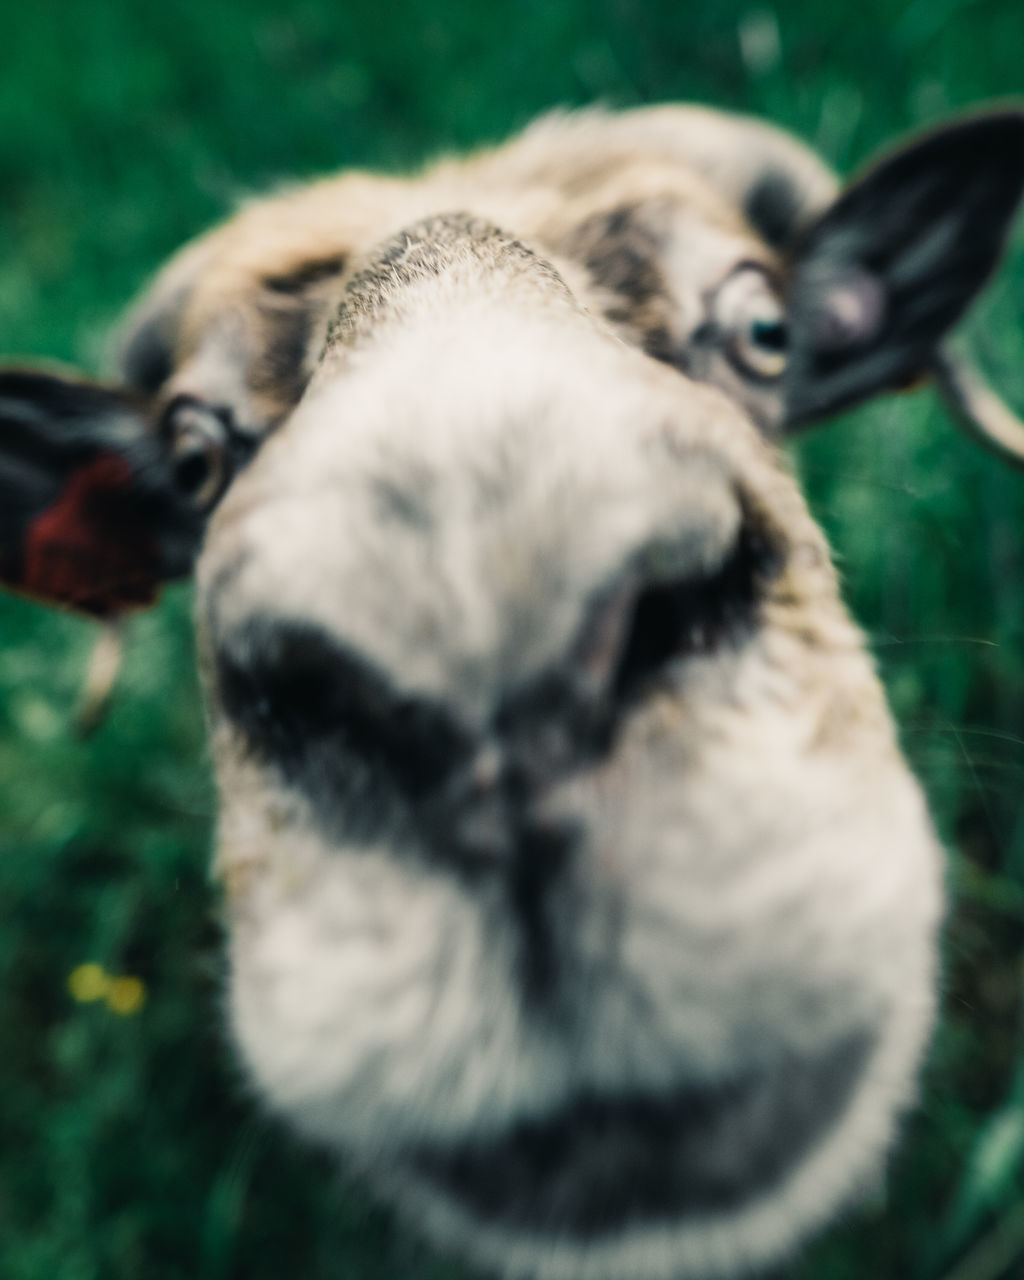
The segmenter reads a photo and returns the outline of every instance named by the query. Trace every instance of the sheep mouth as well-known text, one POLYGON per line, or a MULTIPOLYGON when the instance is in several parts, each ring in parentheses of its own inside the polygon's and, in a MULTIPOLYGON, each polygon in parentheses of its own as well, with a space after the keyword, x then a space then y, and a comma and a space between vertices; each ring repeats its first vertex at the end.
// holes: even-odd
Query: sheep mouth
POLYGON ((789 1062, 769 1074, 753 1075, 721 1087, 689 1087, 667 1095, 582 1096, 547 1118, 518 1123, 496 1138, 449 1147, 423 1146, 411 1153, 414 1176, 421 1178, 481 1225, 534 1234, 598 1240, 631 1227, 678 1226, 689 1217, 730 1216, 779 1186, 812 1152, 847 1109, 874 1044, 872 1036, 850 1035, 819 1056, 789 1062))

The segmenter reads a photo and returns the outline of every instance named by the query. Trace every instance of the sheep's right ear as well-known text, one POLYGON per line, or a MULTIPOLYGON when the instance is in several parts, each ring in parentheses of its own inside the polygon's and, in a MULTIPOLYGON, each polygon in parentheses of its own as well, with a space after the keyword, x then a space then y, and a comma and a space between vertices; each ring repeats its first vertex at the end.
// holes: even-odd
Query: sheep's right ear
POLYGON ((35 370, 0 370, 0 584, 35 598, 104 618, 153 603, 163 582, 188 575, 197 553, 211 501, 196 483, 198 451, 193 447, 181 448, 181 433, 170 435, 150 420, 148 407, 123 390, 35 370))
POLYGON ((788 310, 790 344, 785 389, 787 423, 793 426, 818 419, 878 392, 902 386, 933 367, 942 341, 986 283, 1003 251, 1012 219, 1024 191, 1024 110, 1007 107, 953 122, 890 153, 849 186, 804 235, 796 250, 788 310))

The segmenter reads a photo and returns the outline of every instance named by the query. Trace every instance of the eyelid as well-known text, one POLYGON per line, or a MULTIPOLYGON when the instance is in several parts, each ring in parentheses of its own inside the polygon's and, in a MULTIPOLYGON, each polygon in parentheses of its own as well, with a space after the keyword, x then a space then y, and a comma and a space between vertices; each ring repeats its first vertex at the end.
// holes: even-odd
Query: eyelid
POLYGON ((746 278, 749 282, 748 289, 753 290, 758 288, 775 302, 781 311, 785 311, 782 291, 774 275, 766 270, 761 264, 751 262, 740 264, 726 275, 711 295, 707 303, 709 314, 720 322, 721 303, 723 296, 728 296, 735 288, 738 282, 746 278))
POLYGON ((737 276, 748 273, 755 273, 763 278, 768 288, 781 302, 784 296, 785 288, 784 278, 780 270, 773 264, 746 258, 732 265, 705 294, 703 298, 706 309, 713 309, 714 301, 725 287, 737 276))

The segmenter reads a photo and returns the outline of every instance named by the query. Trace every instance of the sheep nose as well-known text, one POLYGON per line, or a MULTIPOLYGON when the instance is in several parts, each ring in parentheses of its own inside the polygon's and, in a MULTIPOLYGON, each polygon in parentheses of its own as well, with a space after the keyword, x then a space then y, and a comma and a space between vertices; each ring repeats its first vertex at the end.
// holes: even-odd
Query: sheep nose
POLYGON ((547 870, 554 872, 574 840, 572 825, 544 813, 542 802, 546 784, 555 781, 555 774, 545 779, 537 767, 524 769, 514 750, 494 736, 479 747, 474 755, 452 774, 443 790, 420 807, 432 846, 441 857, 467 871, 511 870, 542 857, 547 870))
POLYGON ((560 653, 532 671, 498 678, 471 715, 459 709, 459 665, 452 665, 452 692, 406 693, 399 670, 391 670, 323 627, 273 615, 247 616, 238 633, 225 635, 218 663, 219 704, 260 753, 291 777, 329 794, 331 776, 356 764, 386 790, 400 793, 452 847, 487 860, 506 856, 514 823, 529 820, 552 785, 604 757, 631 711, 660 685, 670 685, 679 665, 739 643, 755 619, 757 598, 771 561, 764 542, 740 515, 700 523, 711 504, 694 512, 681 536, 668 546, 639 547, 613 579, 590 593, 560 653))
POLYGON ((536 835, 545 825, 535 817, 545 792, 559 780, 601 759, 611 748, 616 732, 633 707, 660 684, 670 685, 676 665, 740 643, 755 620, 756 604, 764 581, 774 570, 773 558, 763 540, 744 525, 725 555, 714 566, 683 566, 676 574, 646 579, 633 567, 587 609, 585 619, 565 659, 501 696, 487 730, 487 739, 464 757, 446 781, 442 801, 443 825, 457 848, 480 860, 497 860, 508 856, 516 823, 525 822, 536 835))

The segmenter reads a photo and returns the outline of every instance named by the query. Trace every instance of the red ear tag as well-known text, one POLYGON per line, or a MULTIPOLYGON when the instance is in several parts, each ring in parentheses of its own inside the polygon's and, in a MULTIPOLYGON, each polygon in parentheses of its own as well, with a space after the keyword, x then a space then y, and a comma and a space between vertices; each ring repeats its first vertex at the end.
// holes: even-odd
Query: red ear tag
POLYGON ((57 500, 31 522, 25 538, 21 588, 29 594, 105 618, 131 607, 151 604, 159 591, 160 560, 157 548, 140 521, 132 519, 133 474, 127 462, 113 453, 101 453, 74 471, 57 500))

